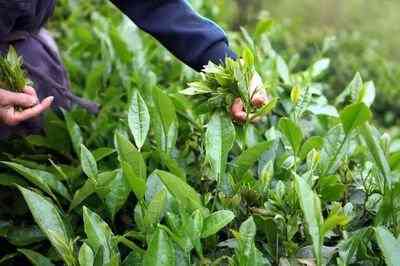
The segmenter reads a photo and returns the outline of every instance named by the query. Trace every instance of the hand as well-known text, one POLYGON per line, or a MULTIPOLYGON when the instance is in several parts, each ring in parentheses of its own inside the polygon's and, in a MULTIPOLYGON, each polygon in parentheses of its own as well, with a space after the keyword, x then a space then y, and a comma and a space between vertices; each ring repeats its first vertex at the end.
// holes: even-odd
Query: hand
MULTIPOLYGON (((260 76, 256 73, 253 77, 250 83, 249 93, 252 97, 251 98, 251 102, 254 107, 259 108, 268 102, 269 98, 263 87, 263 84, 260 76)), ((247 113, 245 111, 244 104, 241 98, 239 97, 234 100, 230 110, 233 121, 234 120, 241 123, 246 121, 247 117, 247 113)))
POLYGON ((39 115, 50 107, 55 97, 48 97, 41 102, 40 102, 34 89, 30 87, 26 87, 22 93, 17 93, 11 92, 0 88, 0 124, 3 123, 10 126, 14 126, 26 120, 30 119, 39 115), (21 107, 24 109, 21 111, 17 111, 15 107, 21 107))

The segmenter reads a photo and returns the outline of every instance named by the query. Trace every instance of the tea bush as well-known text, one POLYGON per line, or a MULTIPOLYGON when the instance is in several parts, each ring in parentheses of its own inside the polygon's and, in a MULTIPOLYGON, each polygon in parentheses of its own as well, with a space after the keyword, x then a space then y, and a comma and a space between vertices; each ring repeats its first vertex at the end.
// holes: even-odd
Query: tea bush
POLYGON ((262 22, 253 34, 233 35, 235 49, 244 60, 198 75, 177 63, 147 36, 138 33, 128 21, 116 15, 108 19, 104 16, 113 12, 110 7, 82 12, 84 3, 72 7, 61 24, 58 33, 62 37, 63 56, 71 74, 72 83, 85 96, 102 104, 99 116, 93 117, 78 109, 58 114, 47 114, 44 134, 1 143, 0 206, 0 264, 9 265, 79 265, 361 265, 399 265, 400 252, 399 235, 400 188, 399 175, 399 150, 389 136, 374 127, 371 107, 375 99, 374 83, 355 73, 346 88, 332 102, 323 94, 329 86, 329 58, 316 56, 310 65, 293 68, 290 60, 271 45, 269 37, 270 22, 262 22), (260 121, 234 124, 227 113, 225 100, 214 108, 202 108, 198 101, 208 104, 208 100, 198 96, 186 96, 189 88, 206 81, 222 85, 220 75, 231 83, 234 89, 220 92, 229 99, 236 96, 249 97, 250 76, 257 73, 263 81, 264 87, 277 104, 267 104, 260 121))

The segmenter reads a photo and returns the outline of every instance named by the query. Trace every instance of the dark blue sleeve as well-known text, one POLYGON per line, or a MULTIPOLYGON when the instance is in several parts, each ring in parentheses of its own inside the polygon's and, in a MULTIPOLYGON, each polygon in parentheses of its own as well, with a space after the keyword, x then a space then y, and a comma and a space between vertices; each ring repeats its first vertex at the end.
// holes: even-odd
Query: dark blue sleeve
POLYGON ((193 10, 185 0, 110 0, 140 28, 153 36, 178 58, 186 64, 198 71, 200 71, 210 60, 218 64, 224 62, 225 57, 229 57, 236 58, 235 54, 230 50, 227 39, 222 29, 209 20, 202 17, 193 10))

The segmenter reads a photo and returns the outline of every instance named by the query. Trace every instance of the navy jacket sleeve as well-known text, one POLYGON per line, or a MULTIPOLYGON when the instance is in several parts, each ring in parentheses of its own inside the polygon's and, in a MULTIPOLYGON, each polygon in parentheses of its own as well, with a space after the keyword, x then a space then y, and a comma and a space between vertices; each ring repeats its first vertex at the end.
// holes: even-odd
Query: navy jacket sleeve
POLYGON ((179 59, 199 72, 210 60, 218 64, 223 62, 226 56, 236 58, 234 53, 229 48, 227 39, 223 31, 215 24, 209 20, 202 17, 195 12, 185 0, 110 0, 140 28, 153 36, 179 59))

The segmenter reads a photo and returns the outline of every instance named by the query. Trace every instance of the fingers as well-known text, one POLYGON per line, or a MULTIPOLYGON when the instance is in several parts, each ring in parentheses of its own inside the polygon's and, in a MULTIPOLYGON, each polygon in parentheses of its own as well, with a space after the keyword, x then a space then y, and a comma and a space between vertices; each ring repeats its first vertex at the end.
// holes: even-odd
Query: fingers
POLYGON ((232 119, 236 121, 241 123, 246 121, 247 115, 245 111, 244 110, 244 105, 241 99, 240 98, 236 98, 233 103, 231 107, 231 113, 232 119))
POLYGON ((29 86, 26 86, 23 91, 25 91, 23 92, 37 98, 38 100, 38 97, 35 89, 29 86))
POLYGON ((48 97, 38 104, 33 107, 24 110, 20 112, 14 112, 14 108, 9 108, 5 114, 5 117, 3 117, 4 123, 8 125, 17 125, 22 122, 26 120, 30 119, 39 115, 49 108, 51 105, 54 99, 54 97, 48 97))
POLYGON ((258 90, 260 91, 255 92, 251 100, 251 101, 253 105, 254 106, 258 108, 262 107, 268 100, 268 96, 267 95, 263 90, 258 90))
POLYGON ((0 90, 0 105, 7 106, 7 105, 18 106, 22 107, 27 108, 31 107, 38 103, 38 101, 37 96, 33 96, 29 94, 25 93, 16 93, 1 89, 0 90))

